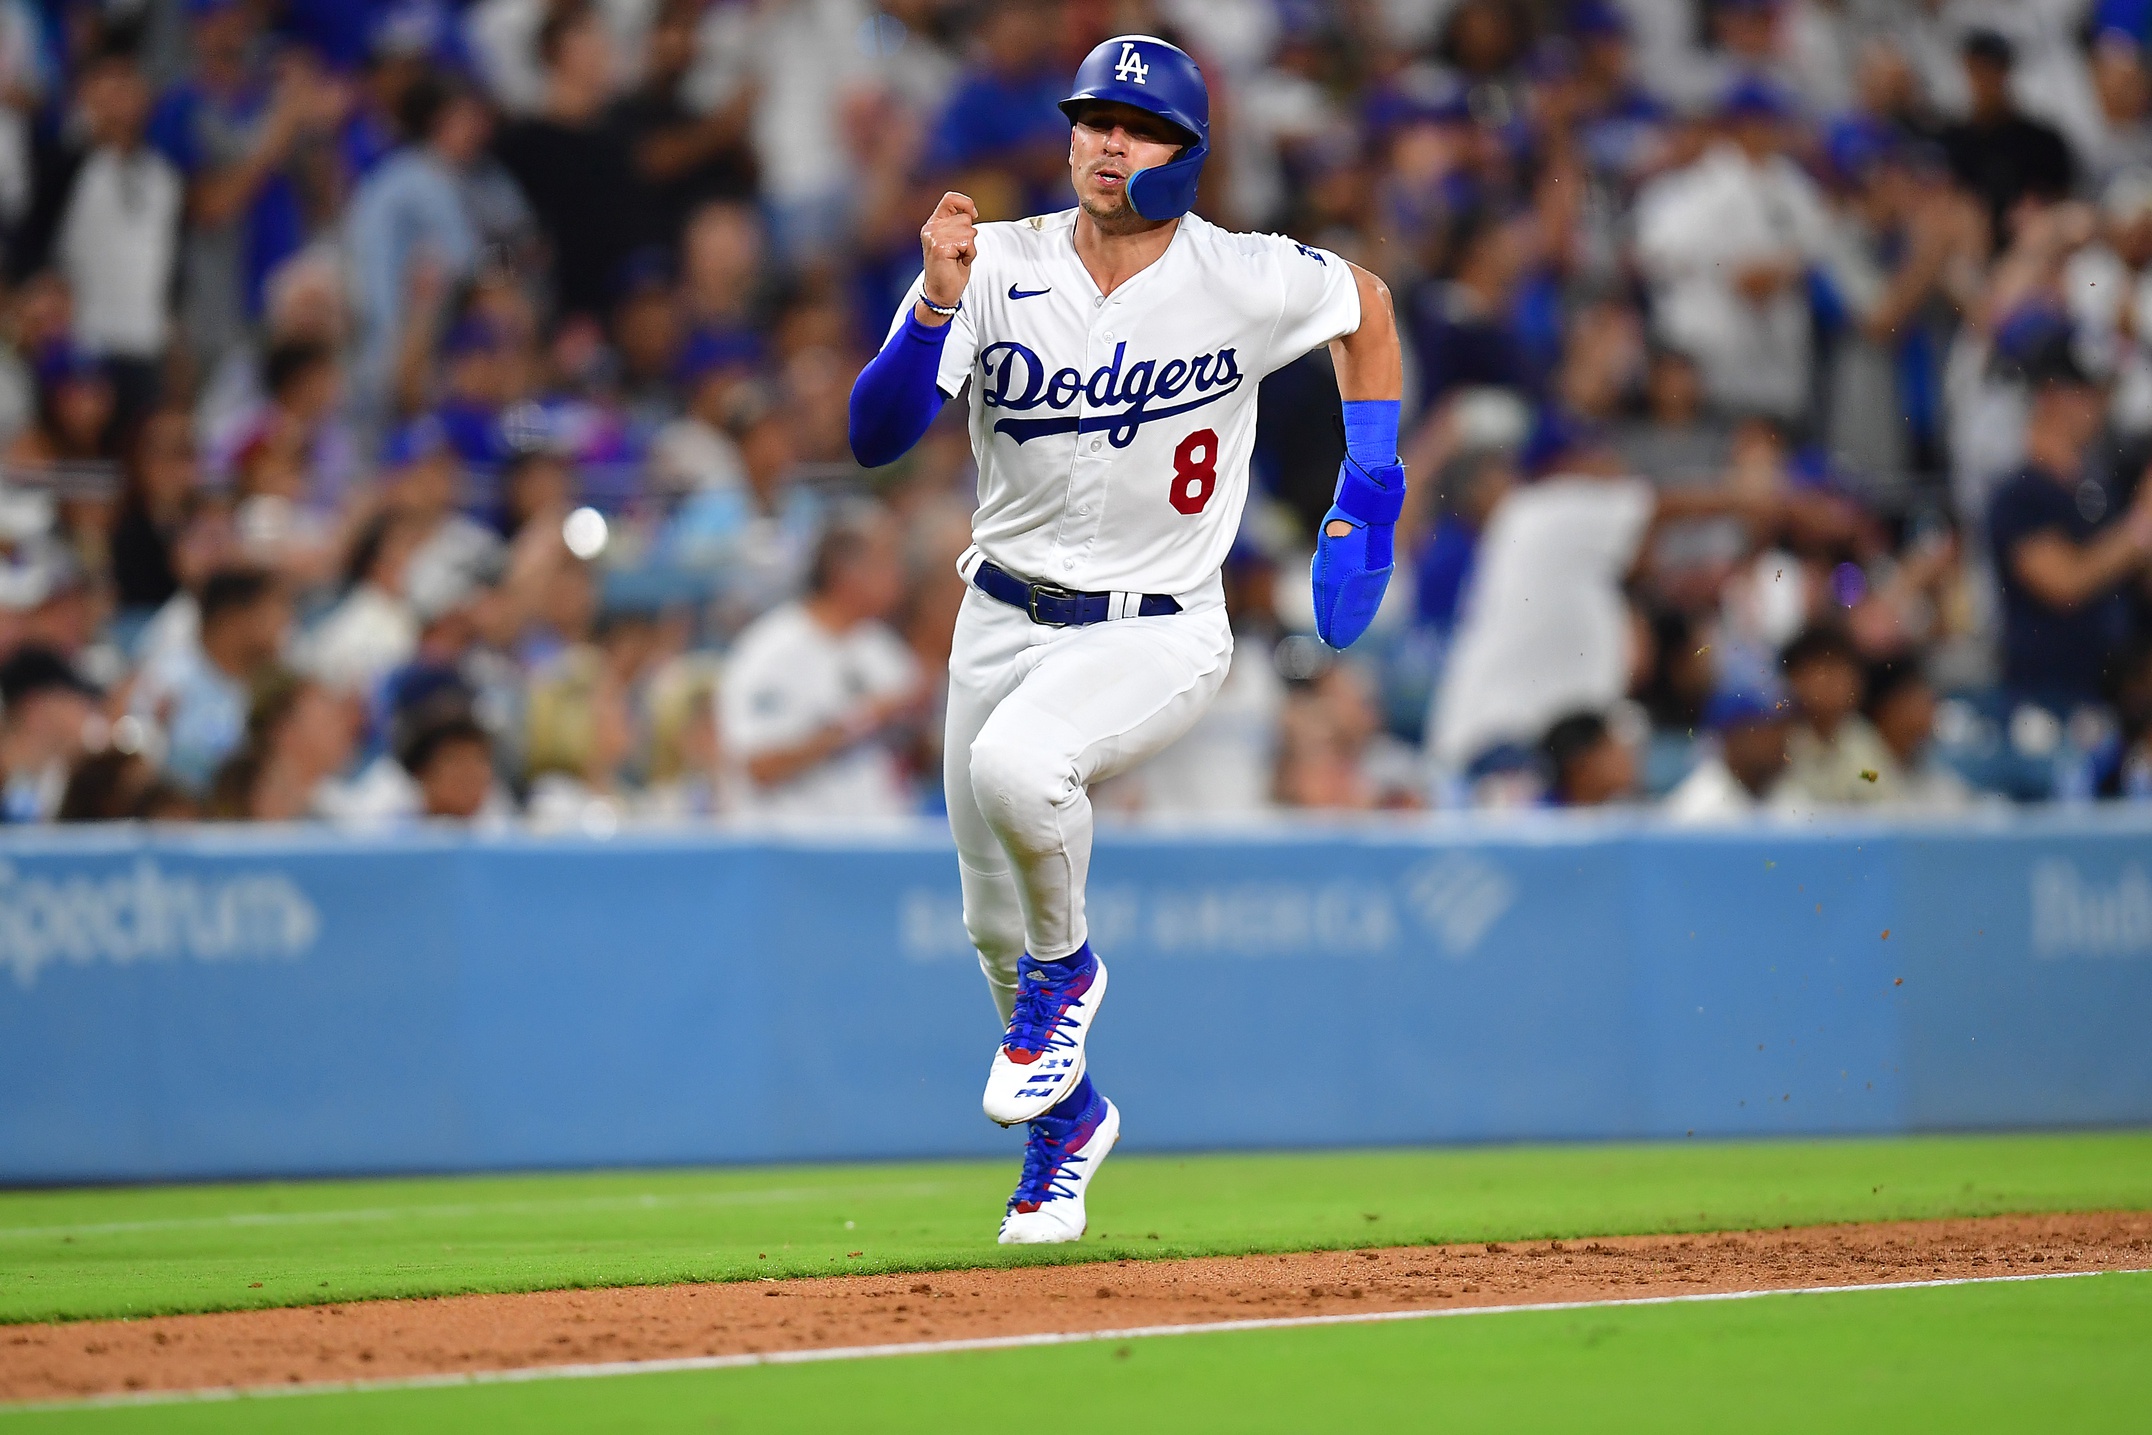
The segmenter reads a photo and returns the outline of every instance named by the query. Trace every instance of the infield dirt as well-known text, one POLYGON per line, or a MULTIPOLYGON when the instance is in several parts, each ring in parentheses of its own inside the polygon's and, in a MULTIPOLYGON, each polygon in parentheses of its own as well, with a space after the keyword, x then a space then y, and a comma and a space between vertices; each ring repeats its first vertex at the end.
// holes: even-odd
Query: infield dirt
POLYGON ((578 1364, 1384 1310, 1490 1308, 1522 1304, 1988 1276, 2152 1268, 2152 1212, 2119 1212, 1790 1228, 1772 1231, 1396 1248, 1161 1261, 1130 1260, 1040 1267, 392 1300, 205 1315, 0 1327, 0 1400, 17 1402, 134 1391, 271 1386, 578 1364))

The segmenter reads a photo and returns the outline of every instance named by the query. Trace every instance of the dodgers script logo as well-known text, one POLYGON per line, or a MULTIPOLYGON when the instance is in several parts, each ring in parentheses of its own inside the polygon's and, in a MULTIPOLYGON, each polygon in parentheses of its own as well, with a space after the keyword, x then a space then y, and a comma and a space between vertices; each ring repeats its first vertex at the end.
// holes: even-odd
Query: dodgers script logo
POLYGON ((984 384, 982 400, 986 407, 1018 411, 1071 409, 1080 396, 1095 410, 1125 405, 1117 412, 1030 419, 1000 418, 993 431, 1008 434, 1019 445, 1037 437, 1065 433, 1105 432, 1114 448, 1128 448, 1142 424, 1177 416, 1218 401, 1239 388, 1243 379, 1233 347, 1162 364, 1148 358, 1123 367, 1127 342, 1117 343, 1112 360, 1085 378, 1075 367, 1062 367, 1049 376, 1039 354, 1021 343, 1001 341, 986 346, 980 355, 984 384), (1155 401, 1170 400, 1190 391, 1202 396, 1161 408, 1150 407, 1155 401))

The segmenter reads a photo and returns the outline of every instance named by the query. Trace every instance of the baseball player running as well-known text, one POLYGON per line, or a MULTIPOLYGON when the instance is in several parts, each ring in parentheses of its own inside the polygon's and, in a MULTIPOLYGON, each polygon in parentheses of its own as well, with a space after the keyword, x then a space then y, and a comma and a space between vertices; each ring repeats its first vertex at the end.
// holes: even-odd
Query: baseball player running
POLYGON ((1385 286, 1332 253, 1277 236, 1229 233, 1189 213, 1208 146, 1208 89, 1189 55, 1149 35, 1110 39, 1086 56, 1066 101, 1075 209, 1016 222, 982 224, 969 197, 947 193, 921 231, 925 272, 851 396, 851 447, 868 467, 899 458, 966 383, 979 495, 950 664, 945 783, 962 878, 964 919, 1006 1029, 988 1072, 983 1109, 999 1124, 1029 1123, 1024 1169, 999 1230, 1002 1244, 1075 1241, 1086 1230, 1085 1191, 1119 1134, 1120 1114, 1089 1079, 1084 1046, 1108 987, 1108 969, 1088 945, 1084 898, 1093 827, 1088 785, 1137 765, 1185 733, 1221 686, 1233 648, 1219 573, 1242 517, 1260 379, 1318 345, 1329 344, 1343 401, 1348 453, 1312 566, 1320 636, 1342 648, 1367 628, 1392 572, 1392 532, 1405 492, 1397 444, 1402 355, 1385 286))

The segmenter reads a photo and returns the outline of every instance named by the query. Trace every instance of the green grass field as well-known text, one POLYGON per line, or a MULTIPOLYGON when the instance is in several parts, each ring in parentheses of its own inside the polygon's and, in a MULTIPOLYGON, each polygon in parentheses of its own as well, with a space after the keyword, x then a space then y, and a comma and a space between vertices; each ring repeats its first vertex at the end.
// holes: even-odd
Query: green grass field
MULTIPOLYGON (((0 1322, 197 1311, 384 1296, 1388 1244, 1656 1232, 2027 1211, 2152 1208, 2152 1132, 2069 1135, 1116 1158, 1093 1193, 1093 1235, 1077 1249, 1009 1253, 991 1243, 1010 1168, 970 1163, 326 1182, 0 1194, 0 1322)), ((976 1429, 1005 1420, 1014 1392, 1044 1389, 1055 1410, 1083 1391, 1085 1422, 1140 1429, 1309 1430, 1386 1420, 1424 1429, 2142 1428, 2152 1383, 2152 1277, 2121 1276, 2007 1285, 1164 1338, 1131 1343, 590 1380, 0 1415, 0 1428, 31 1430, 659 1430, 976 1429)))
POLYGON ((1185 1157, 1116 1156, 1091 1197, 1092 1233, 1079 1247, 1010 1252, 993 1243, 1013 1167, 979 1163, 574 1174, 0 1193, 0 1322, 188 1312, 397 1296, 973 1266, 1125 1256, 1174 1256, 1449 1241, 1716 1229, 2010 1212, 2152 1207, 2152 1133, 1807 1142, 1538 1147, 1185 1157))
POLYGON ((0 1416, 0 1430, 76 1435, 201 1435, 285 1431, 332 1435, 498 1432, 957 1432, 1042 1427, 1083 1431, 1305 1432, 1361 1429, 1475 1431, 2142 1431, 2152 1398, 2152 1275, 2120 1275, 2016 1284, 1818 1296, 1775 1296, 1733 1303, 1497 1314, 1389 1324, 1186 1336, 1062 1347, 568 1381, 264 1398, 0 1416))

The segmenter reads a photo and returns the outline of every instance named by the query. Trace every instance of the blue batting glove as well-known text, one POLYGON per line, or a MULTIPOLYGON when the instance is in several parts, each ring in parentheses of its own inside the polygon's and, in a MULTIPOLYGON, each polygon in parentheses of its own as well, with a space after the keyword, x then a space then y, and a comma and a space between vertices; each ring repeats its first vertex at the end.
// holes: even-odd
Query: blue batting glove
POLYGON ((1380 606, 1394 567, 1394 529, 1405 495, 1405 471, 1400 461, 1366 470, 1349 456, 1341 467, 1334 502, 1321 523, 1311 572, 1317 632, 1324 642, 1337 649, 1347 648, 1366 631, 1380 606))

